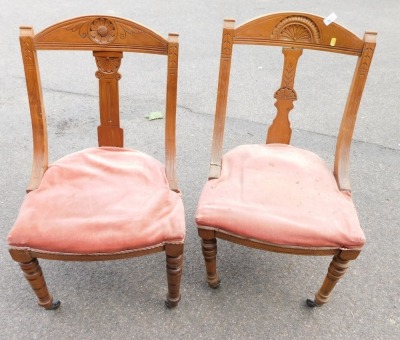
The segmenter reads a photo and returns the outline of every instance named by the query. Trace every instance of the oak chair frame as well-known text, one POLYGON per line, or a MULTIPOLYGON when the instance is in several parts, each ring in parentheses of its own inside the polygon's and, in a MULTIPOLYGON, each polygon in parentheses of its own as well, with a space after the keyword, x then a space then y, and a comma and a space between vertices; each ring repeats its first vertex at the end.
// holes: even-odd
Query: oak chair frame
MULTIPOLYGON (((220 178, 222 163, 224 130, 225 126, 232 51, 234 44, 280 46, 284 55, 284 62, 281 85, 275 94, 277 114, 268 130, 266 143, 279 143, 290 144, 291 132, 289 113, 297 96, 294 85, 297 62, 304 49, 316 50, 357 56, 358 58, 342 119, 337 139, 333 173, 337 183, 339 190, 351 192, 349 177, 349 164, 351 142, 357 114, 376 43, 376 32, 365 32, 363 40, 337 23, 325 25, 322 17, 306 13, 288 12, 262 16, 251 20, 235 28, 233 19, 225 19, 223 28, 218 86, 218 91, 212 143, 209 179, 220 178)), ((209 287, 216 288, 220 285, 216 262, 218 238, 249 247, 273 252, 300 255, 333 256, 325 279, 314 300, 307 298, 307 305, 311 307, 320 306, 327 302, 335 285, 348 269, 351 260, 357 259, 361 249, 349 249, 333 247, 309 247, 276 245, 245 238, 222 231, 215 227, 198 225, 198 233, 201 238, 202 250, 204 256, 209 287)))
MULTIPOLYGON (((33 134, 33 167, 27 190, 29 192, 38 188, 48 167, 48 143, 46 117, 44 106, 37 53, 38 50, 79 50, 92 51, 98 68, 96 75, 99 81, 100 125, 98 129, 98 146, 123 147, 123 131, 120 127, 118 81, 122 76, 117 72, 124 52, 167 55, 166 117, 165 122, 165 167, 170 190, 179 192, 176 174, 176 119, 178 60, 179 47, 178 34, 172 32, 167 40, 152 30, 140 24, 123 18, 100 15, 91 15, 74 18, 60 22, 47 28, 35 35, 32 27, 20 27, 20 43, 25 72, 33 134), (106 29, 110 24, 114 30, 114 36, 106 29)), ((124 259, 165 251, 168 288, 168 293, 165 302, 167 307, 175 307, 180 300, 180 286, 183 258, 183 243, 167 243, 163 245, 144 249, 111 253, 88 254, 56 253, 10 246, 9 251, 13 259, 18 262, 26 278, 37 296, 38 304, 46 309, 57 309, 60 305, 60 301, 54 300, 47 288, 43 274, 38 262, 38 258, 53 260, 72 261, 98 261, 124 259)))

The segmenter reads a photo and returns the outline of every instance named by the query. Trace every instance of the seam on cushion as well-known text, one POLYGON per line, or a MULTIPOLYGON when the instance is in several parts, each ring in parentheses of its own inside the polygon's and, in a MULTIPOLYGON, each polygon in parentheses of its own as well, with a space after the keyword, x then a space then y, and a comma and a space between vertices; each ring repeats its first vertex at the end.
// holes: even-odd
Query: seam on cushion
POLYGON ((233 233, 227 232, 224 230, 220 229, 216 227, 204 226, 197 224, 197 227, 200 229, 211 230, 215 231, 231 236, 239 238, 245 240, 247 240, 267 245, 276 246, 285 248, 300 249, 308 248, 309 249, 329 250, 340 249, 349 249, 353 250, 362 249, 362 247, 354 247, 354 248, 338 246, 336 247, 326 247, 322 246, 322 247, 301 246, 297 246, 281 244, 269 243, 267 242, 254 239, 241 236, 233 233))
MULTIPOLYGON (((50 163, 49 162, 48 168, 49 168, 55 165, 59 165, 57 163, 61 160, 75 154, 84 154, 89 151, 98 151, 96 150, 105 151, 113 151, 117 152, 126 151, 130 152, 129 151, 141 154, 146 155, 156 160, 155 158, 141 151, 136 149, 120 147, 115 147, 104 146, 100 147, 92 147, 86 148, 73 152, 67 154, 61 157, 50 163)), ((163 163, 159 161, 161 164, 163 163)))
POLYGON ((279 143, 263 144, 255 143, 257 144, 246 144, 240 145, 230 150, 223 155, 224 156, 236 149, 249 147, 253 147, 255 146, 267 149, 280 148, 288 149, 292 149, 292 151, 294 151, 298 150, 304 152, 309 155, 317 157, 320 160, 326 165, 327 165, 326 161, 323 159, 316 153, 307 149, 305 149, 288 144, 279 143))
POLYGON ((120 151, 120 150, 127 151, 125 150, 131 151, 135 151, 139 152, 139 151, 135 149, 122 147, 105 146, 101 146, 99 147, 95 147, 83 149, 81 151, 87 150, 90 149, 94 149, 109 150, 113 150, 120 151))
POLYGON ((42 250, 28 247, 23 247, 9 246, 9 249, 19 250, 26 251, 31 251, 39 253, 48 254, 67 255, 89 255, 91 256, 112 255, 127 254, 141 251, 145 250, 149 250, 163 246, 167 243, 170 244, 183 244, 184 240, 181 242, 163 242, 152 246, 141 248, 129 250, 120 251, 116 252, 92 253, 78 253, 80 252, 72 253, 58 252, 42 250))
POLYGON ((166 244, 184 244, 184 240, 185 242, 184 238, 182 241, 167 241, 163 242, 164 246, 166 244))

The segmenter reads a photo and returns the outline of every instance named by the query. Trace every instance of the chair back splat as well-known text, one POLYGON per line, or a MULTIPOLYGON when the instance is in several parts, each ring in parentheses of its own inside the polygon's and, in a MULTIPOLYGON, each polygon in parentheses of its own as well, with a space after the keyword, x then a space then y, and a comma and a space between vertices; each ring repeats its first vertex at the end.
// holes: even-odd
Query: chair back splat
POLYGON ((336 23, 332 23, 327 26, 324 22, 324 18, 306 13, 287 12, 289 13, 278 13, 259 17, 234 28, 235 20, 231 19, 225 19, 223 28, 217 100, 209 178, 218 178, 220 173, 229 84, 232 53, 234 44, 251 45, 281 46, 284 57, 281 85, 274 94, 276 101, 277 115, 268 129, 266 143, 280 143, 289 144, 291 136, 289 113, 293 108, 293 102, 298 99, 294 86, 297 64, 304 49, 316 50, 358 56, 358 61, 355 70, 337 141, 334 174, 342 190, 350 190, 348 181, 349 167, 348 163, 351 141, 356 116, 375 47, 376 32, 366 32, 363 39, 336 23))
POLYGON ((123 129, 120 128, 119 105, 119 99, 118 82, 122 76, 118 72, 123 54, 122 52, 112 52, 94 51, 93 54, 95 58, 98 69, 96 76, 99 80, 100 115, 100 120, 101 124, 98 128, 98 146, 110 146, 123 147, 123 129))
POLYGON ((185 228, 183 204, 179 192, 176 174, 176 121, 178 58, 179 46, 177 34, 169 34, 168 40, 141 24, 126 19, 110 16, 93 15, 74 18, 61 22, 47 28, 35 35, 31 27, 20 27, 20 41, 27 86, 33 133, 33 166, 26 196, 17 219, 8 236, 9 250, 13 259, 17 261, 35 292, 40 306, 50 309, 56 309, 60 303, 54 300, 49 293, 37 258, 77 261, 112 260, 145 255, 162 251, 166 252, 168 292, 166 301, 167 307, 175 307, 179 302, 185 228), (37 50, 68 50, 92 52, 97 68, 95 75, 99 83, 99 101, 100 123, 97 129, 98 147, 86 149, 68 155, 48 165, 48 143, 46 119, 40 77, 37 50), (166 78, 167 77, 165 118, 165 164, 142 152, 124 147, 124 133, 120 126, 119 95, 118 83, 121 78, 119 70, 124 53, 157 54, 167 56, 166 78))
POLYGON ((322 17, 305 13, 290 12, 270 14, 253 19, 236 28, 234 19, 225 19, 223 27, 218 88, 211 154, 209 178, 202 191, 196 212, 196 219, 206 267, 208 285, 215 288, 219 286, 220 281, 216 270, 217 238, 254 248, 283 253, 302 255, 334 255, 326 277, 314 300, 306 301, 309 306, 321 305, 327 302, 335 284, 343 276, 349 265, 349 261, 357 258, 365 242, 365 237, 360 225, 351 196, 349 177, 349 161, 351 141, 357 114, 376 43, 376 33, 366 32, 363 39, 336 23, 326 25, 322 17), (292 131, 289 116, 297 96, 294 84, 297 66, 303 53, 322 50, 321 58, 329 52, 358 57, 337 139, 333 173, 317 154, 290 145, 292 131), (274 95, 277 113, 268 129, 265 143, 259 144, 241 145, 223 154, 223 144, 227 111, 228 93, 233 48, 234 44, 276 46, 283 48, 283 68, 281 82, 274 95))
POLYGON ((168 55, 166 106, 166 166, 167 176, 172 189, 177 191, 176 168, 174 161, 176 153, 175 132, 176 99, 177 95, 178 39, 178 34, 170 34, 168 40, 143 25, 121 18, 106 16, 86 16, 68 20, 51 26, 35 35, 31 27, 20 27, 20 40, 28 91, 34 138, 34 163, 32 175, 28 190, 36 188, 48 165, 48 155, 46 121, 40 78, 37 54, 37 50, 88 50, 93 52, 98 70, 95 74, 99 81, 100 126, 98 128, 98 146, 108 146, 123 147, 123 131, 120 127, 118 80, 122 77, 118 72, 124 52, 133 52, 164 55, 168 55))

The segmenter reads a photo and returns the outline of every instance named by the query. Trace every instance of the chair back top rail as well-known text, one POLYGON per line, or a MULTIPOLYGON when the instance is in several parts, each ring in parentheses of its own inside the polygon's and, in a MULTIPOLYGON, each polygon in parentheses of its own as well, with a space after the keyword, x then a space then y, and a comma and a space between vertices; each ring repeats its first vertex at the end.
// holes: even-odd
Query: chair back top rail
POLYGON ((341 53, 355 55, 360 55, 363 47, 363 40, 347 29, 333 22, 328 25, 324 24, 324 18, 314 15, 306 13, 287 12, 285 13, 277 13, 259 17, 249 21, 241 25, 234 30, 234 34, 233 43, 238 44, 269 45, 294 47, 341 53))
POLYGON ((70 50, 117 51, 136 52, 162 54, 166 55, 168 52, 168 41, 152 30, 142 25, 126 19, 109 16, 92 15, 73 18, 53 25, 45 29, 34 36, 34 46, 36 50, 70 50))

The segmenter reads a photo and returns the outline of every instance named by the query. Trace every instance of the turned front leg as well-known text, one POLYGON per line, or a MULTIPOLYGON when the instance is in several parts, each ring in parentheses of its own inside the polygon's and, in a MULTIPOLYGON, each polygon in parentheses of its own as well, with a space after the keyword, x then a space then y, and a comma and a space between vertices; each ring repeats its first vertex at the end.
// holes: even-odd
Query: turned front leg
POLYGON ((202 239, 201 244, 202 242, 202 250, 205 262, 207 275, 207 280, 209 287, 216 288, 220 286, 220 281, 217 272, 216 260, 217 252, 217 242, 216 237, 212 239, 202 239))
POLYGON ((183 244, 178 244, 176 245, 166 245, 166 268, 167 272, 168 292, 165 303, 168 308, 172 308, 177 306, 181 298, 180 289, 183 259, 183 244))
POLYGON ((313 307, 320 306, 328 302, 333 289, 339 280, 343 277, 347 270, 350 264, 350 260, 345 260, 340 257, 340 255, 335 255, 329 266, 327 275, 321 287, 315 296, 315 300, 307 299, 307 306, 313 307))
POLYGON ((37 259, 35 257, 32 261, 24 263, 19 263, 20 266, 23 272, 25 277, 31 286, 35 293, 38 299, 38 304, 48 310, 57 309, 60 305, 60 301, 53 302, 53 297, 49 294, 45 280, 40 266, 37 259))

